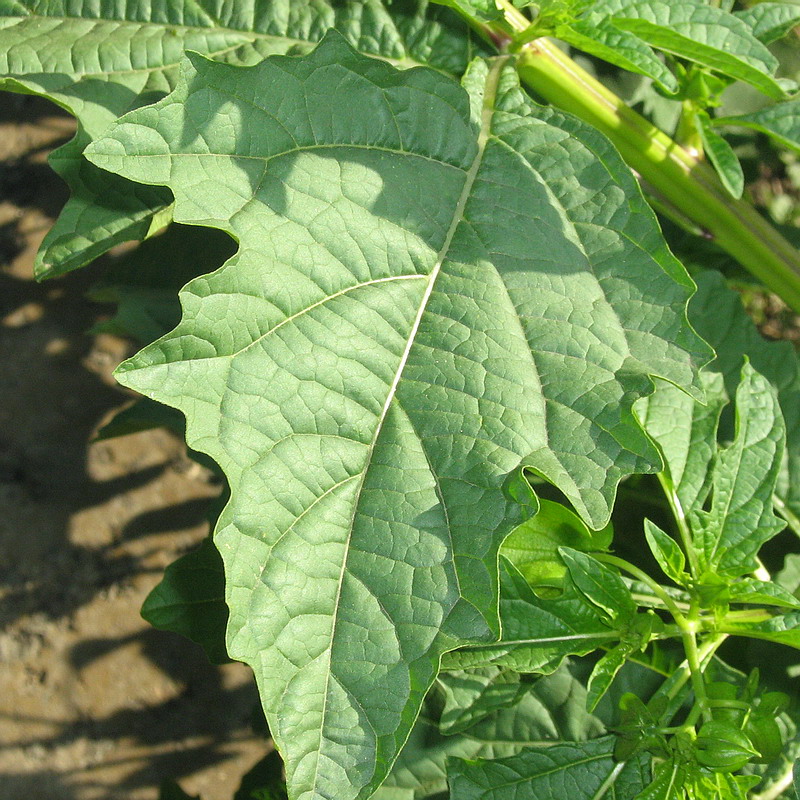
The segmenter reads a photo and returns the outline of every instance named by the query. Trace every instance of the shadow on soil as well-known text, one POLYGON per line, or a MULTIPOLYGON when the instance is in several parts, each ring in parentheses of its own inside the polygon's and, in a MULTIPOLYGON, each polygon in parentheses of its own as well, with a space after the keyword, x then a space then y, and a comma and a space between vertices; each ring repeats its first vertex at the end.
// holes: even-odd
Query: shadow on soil
MULTIPOLYGON (((111 308, 87 301, 85 291, 102 273, 102 263, 41 285, 30 279, 30 230, 23 230, 26 215, 53 217, 66 197, 65 188, 46 165, 31 160, 51 145, 32 148, 0 164, 0 207, 13 209, 0 224, 0 634, 34 616, 70 625, 76 612, 89 603, 100 602, 102 593, 147 572, 163 572, 142 563, 160 544, 146 538, 199 525, 205 515, 207 500, 153 495, 158 501, 132 515, 121 513, 119 529, 96 533, 75 531, 74 516, 159 481, 171 465, 143 452, 141 465, 126 457, 123 464, 88 464, 87 444, 102 419, 130 398, 106 378, 115 362, 127 353, 105 349, 84 332, 111 313, 111 308), (147 546, 124 547, 135 540, 147 546)), ((258 697, 251 683, 234 689, 224 686, 221 672, 209 664, 200 648, 174 635, 150 630, 119 638, 83 639, 63 657, 78 677, 103 657, 132 646, 169 679, 175 690, 167 700, 65 721, 55 734, 42 738, 22 736, 2 744, 41 751, 41 769, 5 770, 0 781, 3 797, 55 797, 66 800, 85 796, 94 783, 93 768, 54 761, 49 755, 60 747, 81 739, 91 746, 111 748, 96 764, 104 772, 118 765, 121 784, 98 778, 93 796, 126 797, 136 788, 157 786, 165 778, 178 779, 230 757, 224 744, 252 734, 249 722, 258 697), (124 739, 127 746, 116 755, 117 744, 124 739)), ((59 111, 35 97, 0 98, 0 124, 11 120, 43 125, 59 111)), ((13 710, 15 685, 3 686, 13 710)), ((0 650, 0 660, 19 657, 0 650)))

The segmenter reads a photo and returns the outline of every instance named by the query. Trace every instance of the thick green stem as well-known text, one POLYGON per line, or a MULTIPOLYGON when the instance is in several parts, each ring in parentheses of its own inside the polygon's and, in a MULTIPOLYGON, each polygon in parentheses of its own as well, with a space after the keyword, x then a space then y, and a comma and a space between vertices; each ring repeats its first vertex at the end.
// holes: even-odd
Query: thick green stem
MULTIPOLYGON (((596 127, 612 140, 626 161, 663 203, 674 208, 678 216, 687 218, 796 310, 800 311, 800 253, 746 201, 733 199, 726 191, 710 166, 685 149, 626 105, 623 101, 580 67, 547 38, 540 38, 520 46, 518 52, 518 71, 523 82, 554 106, 574 114, 596 127)), ((519 33, 529 27, 529 20, 505 0, 499 0, 498 4, 505 12, 505 22, 519 33)), ((498 31, 495 42, 508 33, 498 31)))

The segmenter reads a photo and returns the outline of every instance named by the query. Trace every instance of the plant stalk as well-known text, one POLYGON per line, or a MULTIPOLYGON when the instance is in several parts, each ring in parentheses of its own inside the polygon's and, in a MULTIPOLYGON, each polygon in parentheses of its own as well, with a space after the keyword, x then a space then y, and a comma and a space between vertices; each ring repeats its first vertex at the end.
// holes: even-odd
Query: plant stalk
MULTIPOLYGON (((746 201, 733 199, 727 192, 710 166, 699 157, 685 149, 626 105, 623 101, 584 70, 547 38, 539 38, 519 46, 517 67, 522 81, 546 101, 587 121, 610 138, 626 161, 666 205, 675 208, 678 217, 688 218, 702 230, 704 236, 713 240, 795 310, 800 312, 800 253, 746 201)), ((505 0, 498 0, 498 6, 504 10, 506 24, 519 33, 529 27, 529 20, 505 0)), ((496 46, 509 39, 506 31, 498 29, 490 38, 496 46)), ((487 36, 486 25, 478 22, 481 35, 487 36)))

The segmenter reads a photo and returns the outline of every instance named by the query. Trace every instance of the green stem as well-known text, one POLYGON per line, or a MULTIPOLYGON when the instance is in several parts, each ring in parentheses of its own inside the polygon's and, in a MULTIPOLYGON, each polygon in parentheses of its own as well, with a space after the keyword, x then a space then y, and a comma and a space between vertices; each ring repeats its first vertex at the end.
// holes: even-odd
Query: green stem
MULTIPOLYGON (((688 660, 676 669, 657 691, 651 700, 659 696, 665 696, 668 701, 674 701, 692 675, 688 660)), ((701 670, 705 669, 716 651, 726 639, 726 635, 719 635, 707 640, 697 648, 697 657, 701 670)), ((670 707, 661 719, 661 724, 667 724, 677 712, 678 707, 670 707)))
POLYGON ((693 608, 685 625, 681 625, 680 621, 676 620, 677 625, 681 628, 683 644, 697 706, 701 711, 703 718, 707 721, 711 720, 711 715, 707 702, 702 666, 696 639, 697 619, 697 607, 693 608))
MULTIPOLYGON (((800 254, 747 201, 733 199, 726 191, 710 166, 685 149, 626 105, 623 101, 580 67, 547 38, 540 38, 519 46, 517 67, 522 81, 544 99, 559 108, 572 113, 596 127, 612 140, 625 160, 664 201, 697 224, 707 237, 711 238, 793 308, 800 311, 800 254)), ((505 23, 518 33, 528 28, 529 20, 505 0, 498 0, 498 4, 505 12, 505 23)), ((508 35, 498 30, 497 37, 508 35)))

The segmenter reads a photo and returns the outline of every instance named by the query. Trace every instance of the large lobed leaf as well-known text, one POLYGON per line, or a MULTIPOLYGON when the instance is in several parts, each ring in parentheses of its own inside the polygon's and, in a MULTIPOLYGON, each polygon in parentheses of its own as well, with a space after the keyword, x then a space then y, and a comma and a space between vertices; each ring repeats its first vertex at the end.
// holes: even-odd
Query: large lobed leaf
POLYGON ((651 390, 650 374, 693 389, 696 362, 708 356, 704 345, 685 324, 684 308, 691 284, 664 244, 631 174, 603 136, 572 118, 535 106, 519 89, 515 71, 507 61, 477 62, 465 82, 471 96, 432 69, 401 71, 359 54, 333 33, 308 57, 273 56, 254 68, 238 68, 192 55, 173 94, 124 118, 86 151, 92 163, 134 180, 172 188, 177 220, 226 229, 239 243, 239 253, 217 272, 192 281, 181 294, 184 318, 176 330, 119 368, 120 382, 186 412, 190 445, 212 456, 225 471, 233 493, 214 538, 225 562, 230 654, 253 665, 273 735, 286 758, 290 797, 364 798, 381 782, 407 736, 445 650, 498 637, 497 549, 523 512, 504 489, 519 467, 528 466, 557 484, 594 528, 606 523, 617 482, 628 473, 658 470, 658 454, 631 414, 631 403, 651 390))
POLYGON ((193 50, 232 64, 254 64, 269 54, 308 50, 331 28, 337 28, 359 51, 387 58, 404 67, 423 63, 460 76, 474 48, 467 28, 449 11, 420 0, 393 0, 390 10, 384 0, 257 0, 177 2, 166 0, 120 3, 113 0, 64 0, 56 3, 37 0, 0 0, 0 88, 42 95, 70 111, 80 123, 75 139, 52 154, 50 163, 71 188, 71 197, 37 254, 36 269, 38 277, 56 275, 83 266, 118 243, 147 236, 169 221, 171 194, 162 188, 142 186, 102 172, 83 158, 82 150, 124 112, 159 99, 174 87, 184 50, 193 50))

